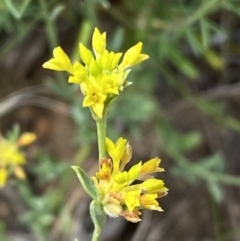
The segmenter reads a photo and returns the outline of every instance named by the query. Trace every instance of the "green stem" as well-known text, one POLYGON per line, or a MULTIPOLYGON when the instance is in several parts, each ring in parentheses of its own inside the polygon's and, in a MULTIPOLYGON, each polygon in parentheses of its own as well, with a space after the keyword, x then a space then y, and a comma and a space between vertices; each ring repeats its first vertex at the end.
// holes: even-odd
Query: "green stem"
POLYGON ((102 231, 99 227, 95 227, 92 238, 92 241, 99 241, 101 236, 102 231))
MULTIPOLYGON (((106 219, 106 215, 101 205, 94 200, 93 200, 90 205, 90 215, 93 221, 94 225, 94 230, 92 238, 92 241, 99 241, 102 233, 103 228, 105 224, 106 219)), ((101 160, 101 159, 106 157, 106 129, 107 113, 107 109, 105 108, 101 119, 95 115, 95 113, 90 109, 93 117, 96 122, 97 130, 98 147, 99 155, 99 165, 101 160)))
POLYGON ((102 117, 102 119, 98 118, 96 119, 97 131, 98 142, 99 158, 99 162, 102 158, 106 157, 106 121, 107 117, 106 112, 105 110, 102 117))
POLYGON ((85 1, 85 11, 87 19, 94 25, 92 26, 97 26, 98 21, 97 17, 96 10, 97 1, 93 0, 88 0, 90 1, 85 1))
POLYGON ((94 225, 94 230, 92 238, 92 241, 99 241, 102 233, 102 231, 106 221, 106 215, 104 211, 103 210, 102 206, 94 200, 93 200, 90 205, 90 215, 93 221, 94 225))

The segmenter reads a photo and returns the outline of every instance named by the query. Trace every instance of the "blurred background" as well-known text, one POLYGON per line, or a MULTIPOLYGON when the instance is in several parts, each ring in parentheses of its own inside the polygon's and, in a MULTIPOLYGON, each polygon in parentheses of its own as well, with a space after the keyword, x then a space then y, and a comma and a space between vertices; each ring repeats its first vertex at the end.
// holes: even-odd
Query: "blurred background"
POLYGON ((88 109, 81 106, 82 96, 78 86, 67 84, 67 75, 43 69, 41 64, 51 58, 53 47, 61 46, 73 61, 77 59, 79 41, 91 48, 91 38, 95 25, 103 32, 107 31, 107 49, 124 52, 139 41, 143 41, 143 52, 149 55, 150 59, 132 70, 128 80, 134 82, 124 92, 116 102, 110 113, 108 125, 108 136, 115 140, 120 136, 127 138, 133 148, 133 163, 159 156, 166 171, 159 175, 165 182, 170 191, 160 202, 164 212, 143 212, 143 221, 137 224, 128 223, 122 218, 108 220, 103 236, 102 241, 194 241, 240 241, 240 133, 240 2, 236 0, 110 0, 1 0, 0 5, 0 130, 4 136, 18 130, 35 132, 39 139, 25 150, 27 162, 24 168, 27 178, 23 182, 10 177, 6 186, 0 190, 0 241, 73 241, 76 237, 80 241, 90 241, 93 227, 88 211, 89 199, 82 189, 75 174, 71 169, 70 165, 80 165, 92 176, 98 167, 96 137, 96 128, 88 109))

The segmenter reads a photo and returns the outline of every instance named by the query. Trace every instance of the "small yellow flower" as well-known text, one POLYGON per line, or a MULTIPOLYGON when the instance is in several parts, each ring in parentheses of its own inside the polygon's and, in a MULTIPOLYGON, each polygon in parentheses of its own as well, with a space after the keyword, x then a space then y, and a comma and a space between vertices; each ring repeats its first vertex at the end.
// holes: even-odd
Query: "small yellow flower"
POLYGON ((112 159, 114 163, 113 162, 113 166, 114 170, 113 169, 114 174, 118 171, 121 159, 123 156, 125 151, 127 140, 123 139, 124 138, 119 138, 115 144, 113 142, 111 139, 107 138, 106 141, 106 145, 108 153, 112 159))
POLYGON ((158 195, 155 193, 151 194, 144 194, 140 197, 140 201, 141 205, 142 206, 147 209, 161 211, 163 211, 156 199, 158 198, 158 195))
POLYGON ((146 162, 142 165, 141 174, 140 178, 143 180, 147 179, 145 178, 149 178, 152 176, 148 175, 154 173, 159 172, 163 172, 164 170, 164 169, 159 167, 159 165, 161 161, 158 157, 154 158, 146 162))
POLYGON ((129 211, 131 212, 136 208, 140 207, 141 206, 140 201, 141 190, 135 190, 127 192, 124 198, 124 202, 126 205, 129 211))
POLYGON ((100 167, 101 167, 100 171, 96 173, 96 177, 100 180, 106 180, 110 178, 112 170, 112 164, 111 160, 107 158, 103 158, 100 162, 100 167))
POLYGON ((11 141, 6 139, 1 136, 0 137, 0 188, 4 186, 6 182, 7 178, 10 173, 14 173, 16 177, 20 179, 24 179, 25 177, 24 171, 21 167, 21 165, 25 164, 25 158, 23 154, 19 149, 20 146, 24 146, 28 145, 33 142, 36 138, 35 134, 31 133, 23 133, 16 142, 11 141))
POLYGON ((123 54, 121 53, 109 52, 106 48, 106 33, 101 33, 96 27, 92 37, 92 46, 93 52, 86 47, 81 42, 79 45, 79 53, 82 64, 77 61, 72 65, 71 61, 64 51, 59 46, 53 50, 53 58, 43 64, 43 67, 53 70, 60 71, 66 71, 70 74, 68 82, 71 83, 79 84, 84 96, 83 107, 89 107, 95 113, 98 118, 102 118, 104 111, 113 98, 119 95, 131 82, 126 81, 131 69, 130 68, 144 61, 149 58, 149 56, 141 53, 142 49, 142 43, 140 42, 131 48, 124 54, 122 62, 118 64, 123 54))
POLYGON ((107 97, 106 94, 102 93, 101 92, 97 87, 93 86, 92 86, 87 89, 87 93, 83 103, 83 107, 89 106, 90 107, 91 107, 95 114, 101 118, 103 113, 104 105, 104 101, 105 101, 107 97))
POLYGON ((125 54, 122 62, 119 66, 120 71, 121 70, 124 70, 140 63, 144 61, 149 58, 149 56, 145 54, 141 54, 142 46, 142 42, 139 42, 139 43, 129 49, 125 54))
POLYGON ((43 64, 43 68, 45 68, 58 71, 66 71, 72 74, 74 69, 69 58, 65 52, 63 51, 61 47, 57 47, 53 50, 53 54, 54 58, 51 59, 43 64))
POLYGON ((127 171, 123 170, 126 163, 129 162, 132 155, 132 150, 126 139, 120 137, 115 143, 107 137, 106 144, 108 153, 111 158, 103 158, 100 162, 100 169, 93 178, 92 176, 95 187, 99 194, 104 210, 109 216, 114 217, 123 216, 127 220, 133 222, 141 221, 140 216, 142 212, 138 211, 144 208, 150 210, 163 211, 156 199, 162 197, 167 194, 168 189, 164 186, 164 182, 156 178, 149 177, 149 174, 156 172, 163 171, 163 169, 158 166, 160 163, 160 158, 154 158, 144 163, 140 162, 133 166, 127 171), (145 177, 144 182, 133 184, 134 181, 138 180, 142 180, 142 174, 145 177))
POLYGON ((117 95, 119 94, 118 83, 116 78, 115 77, 115 76, 110 75, 106 75, 102 77, 100 81, 101 83, 102 91, 106 93, 107 94, 112 94, 117 95))

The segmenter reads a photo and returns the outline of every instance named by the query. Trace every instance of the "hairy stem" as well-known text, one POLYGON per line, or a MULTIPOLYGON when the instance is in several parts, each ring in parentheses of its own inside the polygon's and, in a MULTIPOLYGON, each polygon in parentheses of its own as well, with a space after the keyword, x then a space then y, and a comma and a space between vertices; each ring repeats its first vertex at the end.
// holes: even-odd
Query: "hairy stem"
POLYGON ((90 205, 90 214, 94 224, 94 230, 92 238, 92 241, 99 241, 102 233, 102 231, 106 221, 106 215, 103 210, 101 205, 94 200, 93 200, 90 205))

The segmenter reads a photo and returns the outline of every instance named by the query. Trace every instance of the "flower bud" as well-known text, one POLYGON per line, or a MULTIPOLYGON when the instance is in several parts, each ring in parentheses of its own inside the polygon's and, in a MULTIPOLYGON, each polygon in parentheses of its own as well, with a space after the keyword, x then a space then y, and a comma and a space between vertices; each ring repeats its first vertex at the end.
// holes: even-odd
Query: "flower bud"
POLYGON ((109 217, 114 217, 114 218, 119 216, 122 212, 123 210, 121 205, 120 204, 112 203, 109 203, 105 204, 103 208, 107 215, 111 216, 109 217))
POLYGON ((130 142, 127 142, 124 153, 121 159, 121 165, 120 169, 123 170, 126 164, 131 160, 132 156, 132 149, 130 144, 128 143, 130 142))

